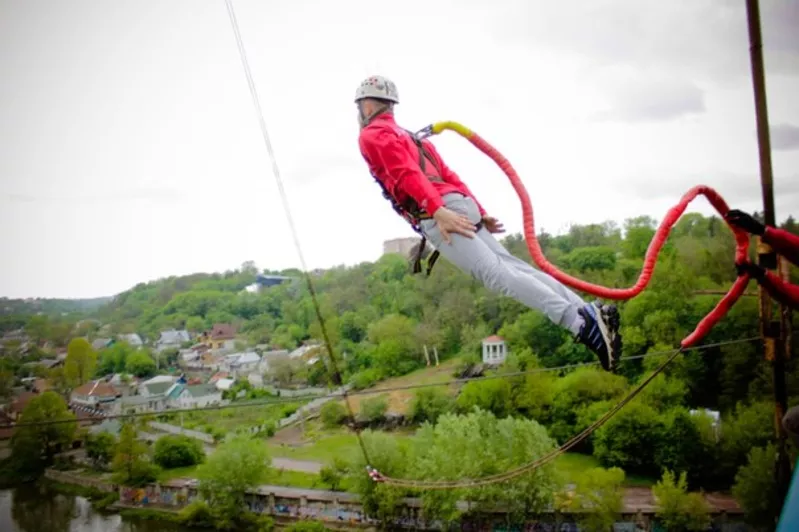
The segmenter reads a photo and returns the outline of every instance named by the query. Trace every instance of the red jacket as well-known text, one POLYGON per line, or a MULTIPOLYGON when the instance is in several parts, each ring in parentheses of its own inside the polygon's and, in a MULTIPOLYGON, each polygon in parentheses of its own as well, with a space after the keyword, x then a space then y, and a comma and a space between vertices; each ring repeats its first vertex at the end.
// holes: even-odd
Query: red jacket
POLYGON ((485 215, 485 211, 468 188, 453 171, 447 167, 431 142, 425 139, 422 143, 441 171, 441 176, 433 165, 426 165, 426 171, 441 178, 443 182, 432 181, 423 173, 419 163, 419 151, 410 134, 397 125, 391 113, 384 113, 374 118, 369 125, 362 129, 359 138, 359 144, 361 152, 375 178, 381 182, 391 196, 401 205, 405 205, 409 198, 414 199, 421 209, 432 216, 444 204, 442 196, 448 193, 456 192, 473 199, 478 206, 481 215, 485 215))

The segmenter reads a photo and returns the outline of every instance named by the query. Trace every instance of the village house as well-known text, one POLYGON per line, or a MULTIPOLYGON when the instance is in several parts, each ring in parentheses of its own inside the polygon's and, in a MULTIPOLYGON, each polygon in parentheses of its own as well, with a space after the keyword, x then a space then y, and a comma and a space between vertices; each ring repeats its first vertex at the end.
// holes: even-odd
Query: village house
POLYGON ((164 395, 170 387, 174 384, 177 379, 175 377, 167 375, 159 375, 140 383, 138 387, 139 395, 145 397, 164 395))
POLYGON ((321 346, 321 343, 311 342, 303 345, 299 347, 293 351, 289 353, 289 357, 293 359, 300 358, 302 357, 312 350, 317 348, 321 346))
POLYGON ((280 363, 288 360, 290 356, 289 351, 285 350, 271 350, 263 353, 261 357, 261 361, 258 368, 258 372, 262 374, 267 373, 270 369, 270 364, 280 363))
POLYGON ((21 344, 30 341, 28 336, 23 329, 17 329, 10 331, 6 332, 0 340, 0 342, 5 343, 17 343, 21 344))
POLYGON ((159 353, 167 349, 179 349, 187 342, 191 341, 190 334, 185 330, 179 330, 171 329, 169 330, 161 331, 160 336, 155 345, 155 351, 159 353))
POLYGON ((230 374, 228 372, 224 371, 218 371, 218 372, 211 376, 209 380, 208 379, 208 384, 214 384, 220 380, 223 379, 229 378, 230 374))
POLYGON ((25 408, 32 399, 38 396, 38 393, 24 390, 15 394, 14 398, 11 404, 8 408, 8 417, 13 421, 17 421, 19 417, 25 408))
POLYGON ((245 352, 243 353, 239 353, 226 357, 221 369, 230 373, 235 377, 243 377, 257 370, 261 361, 261 356, 254 352, 245 352))
POLYGON ((210 332, 207 331, 203 333, 199 339, 200 341, 211 349, 220 350, 229 350, 235 348, 235 342, 236 330, 232 325, 219 323, 221 324, 214 324, 210 332))
POLYGON ((139 381, 134 375, 121 374, 117 373, 106 377, 107 382, 113 386, 118 391, 123 398, 137 394, 139 385, 139 381))
POLYGON ((218 404, 222 401, 222 392, 217 389, 215 385, 206 384, 194 385, 188 385, 180 383, 175 383, 168 391, 166 395, 167 405, 171 408, 195 408, 218 404))
POLYGON ((70 397, 70 402, 76 405, 94 407, 109 403, 113 403, 121 394, 111 385, 101 379, 88 382, 72 391, 70 397))
POLYGON ((122 334, 118 335, 118 339, 125 342, 131 346, 135 348, 141 347, 145 344, 139 334, 133 333, 128 334, 122 334))
POLYGON ((145 396, 137 395, 121 398, 113 404, 112 411, 113 415, 150 412, 157 412, 165 409, 166 403, 166 395, 162 393, 145 396))
POLYGON ((229 378, 223 378, 218 380, 214 383, 208 383, 215 385, 216 389, 223 392, 229 390, 234 384, 236 380, 229 378))
POLYGON ((93 350, 98 351, 104 349, 114 344, 114 340, 110 338, 96 338, 91 344, 93 350))

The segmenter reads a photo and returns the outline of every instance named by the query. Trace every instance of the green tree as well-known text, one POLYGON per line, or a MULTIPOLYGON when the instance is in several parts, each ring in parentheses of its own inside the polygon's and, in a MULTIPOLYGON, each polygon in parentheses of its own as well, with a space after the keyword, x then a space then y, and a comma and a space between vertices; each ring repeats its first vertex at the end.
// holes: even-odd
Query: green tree
POLYGON ((171 469, 190 466, 201 463, 206 456, 201 443, 197 440, 184 435, 168 435, 159 438, 155 445, 153 457, 156 464, 166 469, 171 469))
POLYGON ((388 402, 386 396, 380 395, 381 396, 374 397, 364 400, 361 404, 360 414, 364 421, 368 423, 376 423, 384 419, 386 413, 388 408, 388 402))
POLYGON ((754 525, 768 529, 775 527, 779 516, 780 502, 774 473, 777 450, 776 445, 770 444, 764 447, 753 448, 748 455, 748 462, 738 470, 732 492, 736 499, 744 510, 747 521, 754 525))
POLYGON ((511 414, 513 410, 513 405, 511 387, 507 380, 503 379, 488 380, 468 383, 463 389, 457 399, 456 404, 459 412, 466 413, 470 412, 477 408, 491 412, 498 417, 505 417, 511 414))
POLYGON ((0 399, 8 399, 12 394, 14 382, 14 373, 6 369, 2 369, 0 372, 0 399))
POLYGON ((337 401, 329 401, 323 405, 320 411, 320 417, 326 428, 333 428, 338 426, 347 418, 347 412, 344 405, 337 401))
POLYGON ((232 522, 241 511, 247 490, 255 488, 269 471, 270 459, 266 447, 262 442, 243 435, 238 435, 219 446, 197 470, 197 475, 200 481, 199 489, 202 496, 210 505, 215 515, 224 522, 232 522))
POLYGON ((135 351, 127 342, 119 341, 109 347, 102 350, 99 354, 97 370, 98 375, 105 375, 113 373, 120 373, 125 371, 128 358, 135 351))
POLYGON ((138 350, 129 356, 126 363, 126 368, 127 372, 141 378, 154 375, 156 371, 156 363, 146 350, 138 350))
POLYGON ((618 468, 605 469, 599 468, 594 468, 585 472, 578 478, 572 491, 561 494, 558 506, 558 510, 577 516, 579 520, 580 529, 589 532, 605 532, 612 529, 614 523, 618 520, 623 508, 623 486, 625 478, 624 471, 618 468))
MULTIPOLYGON (((555 447, 555 443, 547 434, 545 428, 534 421, 509 418, 499 419, 489 412, 479 410, 464 416, 447 414, 440 417, 436 425, 424 424, 413 440, 409 460, 411 477, 426 480, 450 480, 482 477, 487 475, 510 470, 544 455, 555 447)), ((458 500, 467 501, 474 512, 488 511, 498 505, 508 509, 513 520, 544 510, 551 502, 556 483, 556 475, 552 465, 545 465, 506 482, 472 489, 425 492, 421 493, 425 515, 452 523, 462 516, 457 505, 458 500)))
POLYGON ((11 439, 12 459, 20 470, 24 472, 37 472, 52 463, 55 454, 72 443, 77 427, 75 415, 69 412, 65 401, 55 392, 47 391, 36 397, 32 398, 23 411, 18 421, 19 425, 16 429, 11 439), (23 425, 29 423, 33 425, 23 425))
POLYGON ((682 473, 677 480, 671 471, 665 471, 662 478, 652 489, 653 494, 657 502, 658 507, 656 513, 659 522, 669 531, 702 531, 707 529, 711 522, 708 504, 700 493, 688 493, 686 473, 682 473))
POLYGON ((328 485, 331 490, 336 491, 339 489, 348 471, 348 463, 340 457, 336 456, 333 460, 332 464, 324 466, 320 471, 320 479, 324 484, 328 485))
POLYGON ((154 481, 157 475, 157 469, 150 459, 149 452, 147 445, 136 438, 136 430, 133 425, 127 423, 122 426, 111 467, 114 474, 115 482, 130 486, 141 486, 154 481))
POLYGON ((373 467, 382 474, 398 478, 405 478, 408 467, 407 451, 399 445, 397 439, 383 432, 375 432, 368 429, 362 432, 363 441, 369 455, 370 463, 366 463, 362 453, 353 454, 350 469, 349 483, 354 491, 360 496, 365 514, 386 525, 398 516, 401 509, 402 499, 405 494, 403 490, 387 484, 374 482, 367 473, 367 466, 373 467))
POLYGON ((63 367, 58 367, 50 370, 48 374, 51 385, 53 391, 66 400, 68 399, 72 387, 63 367))
POLYGON ((451 411, 454 405, 452 400, 448 394, 443 390, 439 388, 423 388, 416 391, 409 409, 409 417, 415 423, 420 423, 429 422, 435 424, 439 417, 451 411))
POLYGON ((51 324, 47 315, 34 315, 29 318, 25 326, 25 331, 31 338, 34 342, 39 343, 49 339, 51 331, 51 324))
POLYGON ((623 468, 626 472, 648 475, 658 472, 652 458, 652 453, 664 436, 663 424, 656 411, 647 405, 637 402, 633 402, 621 410, 595 432, 594 443, 594 455, 606 466, 623 468))
POLYGON ((92 462, 95 468, 102 469, 106 467, 111 461, 114 455, 114 451, 116 444, 116 439, 112 434, 105 432, 101 432, 96 434, 91 434, 87 437, 85 445, 87 456, 92 462))
POLYGON ((72 387, 78 387, 90 380, 94 374, 97 361, 97 355, 89 343, 85 338, 75 338, 69 342, 67 356, 65 360, 64 371, 65 375, 72 387))

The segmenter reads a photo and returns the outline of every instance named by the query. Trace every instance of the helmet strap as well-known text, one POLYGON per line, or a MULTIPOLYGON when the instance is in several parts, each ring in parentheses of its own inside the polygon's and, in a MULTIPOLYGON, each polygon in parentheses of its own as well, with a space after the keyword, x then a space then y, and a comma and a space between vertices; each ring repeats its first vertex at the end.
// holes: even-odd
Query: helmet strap
POLYGON ((390 112, 392 105, 383 103, 383 104, 376 108, 376 110, 368 116, 364 113, 362 105, 358 104, 359 118, 359 122, 362 129, 367 126, 378 116, 387 112, 390 112))

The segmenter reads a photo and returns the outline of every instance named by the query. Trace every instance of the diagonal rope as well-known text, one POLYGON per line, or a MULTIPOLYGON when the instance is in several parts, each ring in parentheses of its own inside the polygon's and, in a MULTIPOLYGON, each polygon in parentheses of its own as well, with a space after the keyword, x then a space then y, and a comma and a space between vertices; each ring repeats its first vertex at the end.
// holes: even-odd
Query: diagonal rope
MULTIPOLYGON (((329 355, 333 373, 333 380, 336 385, 342 386, 342 379, 338 364, 321 310, 312 279, 309 273, 299 240, 298 233, 295 226, 274 151, 271 142, 266 123, 243 43, 234 9, 231 0, 225 0, 226 5, 240 57, 245 73, 248 85, 258 118, 261 131, 266 149, 272 164, 272 171, 278 186, 284 209, 292 234, 295 247, 299 256, 302 268, 313 303, 316 316, 319 321, 322 336, 329 355)), ((356 433, 358 441, 367 463, 370 463, 367 450, 356 424, 356 433)), ((343 393, 347 409, 351 419, 355 422, 355 415, 345 387, 343 393)))

